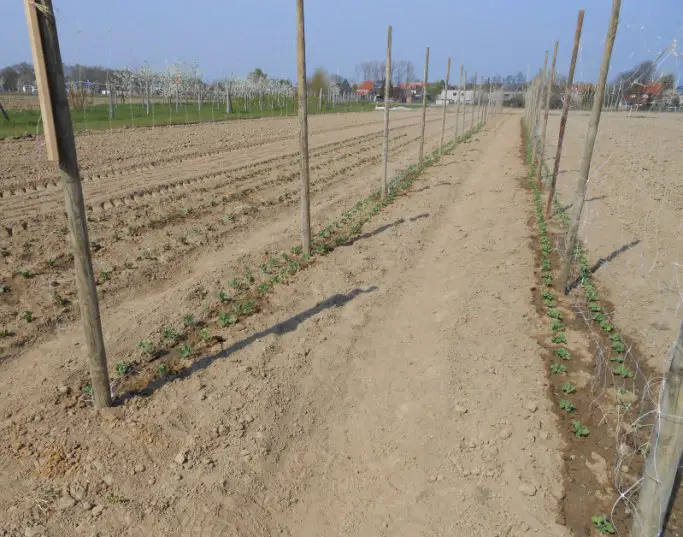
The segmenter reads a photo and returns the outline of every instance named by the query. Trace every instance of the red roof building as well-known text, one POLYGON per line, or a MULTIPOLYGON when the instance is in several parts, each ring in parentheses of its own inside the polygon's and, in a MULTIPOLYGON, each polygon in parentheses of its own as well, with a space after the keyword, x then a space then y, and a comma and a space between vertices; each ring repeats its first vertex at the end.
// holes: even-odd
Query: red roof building
POLYGON ((364 96, 368 96, 373 89, 375 84, 371 81, 364 81, 362 84, 358 85, 356 92, 358 94, 364 96))

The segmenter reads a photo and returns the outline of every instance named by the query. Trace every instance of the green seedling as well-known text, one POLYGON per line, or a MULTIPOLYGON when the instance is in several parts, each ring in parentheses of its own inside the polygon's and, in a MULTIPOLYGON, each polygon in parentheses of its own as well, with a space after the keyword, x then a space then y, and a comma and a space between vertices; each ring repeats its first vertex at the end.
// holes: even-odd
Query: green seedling
POLYGON ((220 291, 218 294, 218 298, 221 303, 224 303, 228 301, 229 300, 229 296, 227 292, 223 291, 220 291))
POLYGON ((606 332, 611 332, 614 330, 614 326, 606 320, 604 321, 599 322, 599 326, 606 332))
POLYGON ((610 361, 618 363, 624 363, 625 359, 626 358, 622 355, 616 355, 612 357, 611 356, 610 361))
POLYGON ((618 353, 622 353, 626 351, 626 347, 621 338, 618 334, 615 334, 612 338, 613 343, 612 344, 612 350, 613 350, 618 353))
POLYGON ((152 342, 148 340, 141 340, 138 344, 138 348, 140 348, 145 354, 150 355, 154 355, 155 351, 154 346, 152 342))
POLYGON ((567 344, 567 341, 566 336, 564 332, 561 332, 552 337, 552 341, 553 343, 558 344, 567 344))
POLYGON ((556 375, 562 375, 566 373, 567 369, 565 365, 557 363, 551 363, 550 368, 551 372, 556 375))
POLYGON ((596 302, 593 302, 589 304, 589 309, 593 312, 597 312, 601 311, 601 307, 600 304, 596 302))
POLYGON ((248 300, 244 301, 240 301, 234 305, 233 309, 236 314, 240 316, 246 316, 250 315, 255 312, 256 306, 256 302, 253 300, 248 300))
POLYGON ((552 353, 559 358, 563 360, 569 360, 571 359, 571 355, 569 351, 567 349, 563 348, 553 349, 552 353))
POLYGON ((83 387, 83 393, 90 395, 93 395, 94 391, 91 385, 87 385, 83 387))
POLYGON ((187 358, 191 356, 193 351, 191 347, 187 344, 184 344, 179 347, 179 353, 182 358, 187 358))
POLYGON ((197 322, 193 314, 185 314, 183 318, 183 322, 185 327, 190 327, 194 326, 198 323, 197 322))
POLYGON ((236 320, 231 314, 225 313, 220 313, 218 317, 218 320, 219 324, 223 327, 225 327, 236 324, 236 320))
POLYGON ((34 312, 28 310, 23 312, 20 316, 20 318, 28 323, 30 323, 34 320, 33 313, 34 312))
POLYGON ((243 290, 247 287, 246 283, 241 280, 237 279, 234 279, 229 282, 230 287, 231 287, 236 290, 243 290))
POLYGON ((19 274, 25 279, 29 279, 34 277, 34 273, 30 271, 20 271, 19 274))
POLYGON ((573 385, 568 381, 562 384, 562 391, 568 394, 571 394, 576 392, 576 387, 573 385))
POLYGON ((572 412, 576 410, 575 406, 571 401, 562 399, 559 403, 560 409, 568 413, 572 412))
POLYGON ((552 308, 548 310, 547 315, 551 318, 555 319, 560 320, 563 318, 562 314, 559 310, 552 308))
POLYGON ((589 302, 593 302, 597 301, 598 297, 597 293, 595 289, 592 285, 586 285, 584 286, 585 290, 585 294, 586 298, 589 302))
POLYGON ((329 247, 323 244, 321 244, 315 246, 315 252, 320 255, 324 255, 325 253, 329 252, 329 247))
POLYGON ((0 284, 0 294, 10 293, 10 287, 4 284, 0 284))
POLYGON ((564 324, 560 321, 552 321, 551 324, 551 330, 558 332, 564 331, 566 329, 565 328, 564 324))
POLYGON ((206 327, 201 329, 199 333, 199 337, 202 341, 206 341, 210 339, 212 336, 210 328, 206 327))
POLYGON ((100 281, 105 282, 110 280, 111 278, 110 272, 108 271, 101 271, 100 276, 100 281))
POLYGON ((63 307, 67 305, 68 304, 68 300, 64 298, 58 293, 55 290, 53 293, 53 300, 56 305, 63 307))
POLYGON ((118 362, 115 366, 115 371, 118 378, 122 377, 129 373, 131 369, 131 365, 125 362, 118 362))
POLYGON ((542 294, 542 298, 545 300, 555 301, 555 294, 550 291, 544 291, 542 294))
POLYGON ((157 373, 162 377, 168 376, 169 372, 169 368, 167 364, 161 364, 157 369, 157 373))
POLYGON ((254 283, 255 279, 250 270, 245 271, 245 275, 244 279, 248 284, 254 283))
POLYGON ((53 258, 51 258, 47 260, 47 262, 48 266, 53 267, 56 265, 56 260, 53 258))
POLYGON ((573 427, 574 433, 576 437, 581 438, 586 437, 590 435, 589 429, 578 420, 572 420, 571 422, 573 427))
POLYGON ((598 532, 605 534, 615 534, 616 530, 614 526, 608 518, 604 514, 599 516, 592 516, 591 519, 598 532))
POLYGON ((188 245, 189 243, 186 237, 185 236, 181 236, 179 237, 178 238, 178 242, 179 242, 183 245, 188 245))
POLYGON ((9 331, 5 329, 1 330, 0 331, 0 339, 3 339, 9 337, 11 335, 9 331))
POLYGON ((171 326, 167 326, 162 329, 162 334, 164 338, 175 342, 180 339, 181 335, 179 331, 175 327, 171 326))
POLYGON ((297 273, 300 268, 299 262, 295 261, 289 261, 287 265, 287 270, 290 275, 293 275, 297 273))
POLYGON ((302 246, 295 246, 291 248, 291 253, 294 255, 300 255, 303 251, 303 250, 302 246))
POLYGON ((268 282, 263 282, 258 285, 257 289, 259 293, 264 294, 272 290, 272 284, 268 282))
POLYGON ((634 373, 627 367, 622 364, 618 364, 620 365, 615 366, 612 370, 613 373, 623 378, 630 378, 634 376, 634 373))

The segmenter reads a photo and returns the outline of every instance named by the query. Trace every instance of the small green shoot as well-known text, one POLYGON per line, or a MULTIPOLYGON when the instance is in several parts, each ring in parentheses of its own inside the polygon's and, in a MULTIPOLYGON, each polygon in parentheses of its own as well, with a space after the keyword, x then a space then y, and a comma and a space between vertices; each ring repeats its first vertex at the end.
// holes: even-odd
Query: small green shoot
POLYGON ((56 260, 57 259, 51 258, 47 260, 47 263, 49 267, 54 267, 56 264, 56 260))
POLYGON ((556 375, 562 375, 566 373, 567 369, 565 365, 557 363, 551 363, 550 368, 551 372, 556 375))
POLYGON ((599 516, 592 516, 591 519, 596 528, 598 532, 605 534, 615 534, 616 530, 614 526, 608 518, 604 514, 599 516))
POLYGON ((199 337, 202 341, 206 341, 210 339, 211 339, 212 336, 210 328, 206 327, 201 329, 199 333, 199 337))
POLYGON ((157 369, 157 373, 162 377, 168 376, 169 372, 169 368, 167 364, 161 364, 157 369))
POLYGON ((567 344, 567 341, 566 336, 564 332, 561 332, 552 337, 552 341, 553 343, 558 344, 567 344))
POLYGON ((118 362, 115 366, 115 371, 118 378, 123 377, 130 372, 132 368, 130 364, 125 362, 118 362))
POLYGON ((612 357, 611 356, 610 361, 618 363, 624 363, 625 359, 626 358, 622 355, 616 355, 612 357))
POLYGON ((191 347, 187 344, 182 344, 179 348, 179 353, 182 358, 187 358, 191 356, 193 351, 191 347))
POLYGON ((576 437, 581 438, 586 437, 590 435, 589 429, 578 420, 573 419, 571 422, 573 427, 574 433, 576 437))
POLYGON ((163 328, 162 333, 163 337, 174 342, 180 339, 181 335, 179 331, 175 327, 171 326, 167 326, 163 328))
POLYGON ((143 352, 144 353, 151 356, 155 354, 155 350, 154 345, 151 341, 147 340, 141 340, 138 344, 138 348, 140 348, 143 352))
POLYGON ((228 326, 233 325, 236 323, 236 319, 230 314, 224 312, 219 314, 218 319, 219 324, 223 327, 227 327, 228 326))
POLYGON ((109 271, 101 271, 100 276, 100 281, 103 282, 109 281, 111 279, 111 275, 109 271))
POLYGON ((234 306, 233 309, 236 314, 240 316, 246 316, 250 315, 255 312, 256 308, 256 304, 255 300, 249 300, 237 302, 234 306))
POLYGON ((185 327, 190 327, 194 326, 198 323, 197 322, 193 314, 185 314, 183 318, 183 322, 185 327))
POLYGON ((551 330, 558 332, 564 331, 565 329, 565 325, 560 321, 552 321, 551 324, 551 330))
POLYGON ((25 311, 20 315, 20 319, 21 319, 27 322, 25 323, 30 323, 34 320, 33 313, 32 311, 25 311))
POLYGON ((0 339, 3 339, 9 337, 11 335, 9 331, 5 329, 1 330, 0 331, 0 339))
POLYGON ((10 287, 4 284, 0 284, 0 294, 10 293, 10 287))
POLYGON ((575 405, 570 401, 564 399, 559 402, 560 409, 568 413, 572 412, 576 410, 576 409, 575 405))
POLYGON ((552 352, 554 355, 563 360, 569 360, 571 359, 571 355, 567 349, 563 348, 558 348, 560 349, 554 349, 552 352))
POLYGON ((562 386, 562 391, 568 394, 571 394, 576 392, 576 387, 573 385, 568 381, 566 381, 562 386))
POLYGON ((562 313, 558 310, 554 308, 552 308, 548 310, 547 315, 551 318, 555 319, 560 320, 563 318, 562 313))
POLYGON ((229 282, 230 287, 231 287, 236 290, 243 290, 247 287, 246 283, 241 280, 237 279, 234 279, 229 282))
POLYGON ((224 303, 228 301, 229 300, 229 296, 227 292, 223 291, 220 291, 218 294, 218 298, 221 303, 224 303))
POLYGON ((259 293, 264 294, 270 292, 272 289, 272 284, 269 282, 263 282, 258 285, 257 289, 259 293))
POLYGON ((93 395, 94 391, 91 385, 87 385, 83 388, 82 392, 89 395, 93 395))
POLYGON ((34 277, 34 273, 30 271, 20 271, 19 274, 25 279, 29 279, 34 277))
POLYGON ((620 365, 615 366, 612 370, 613 373, 623 378, 630 378, 634 376, 634 373, 627 367, 622 364, 618 364, 620 365))

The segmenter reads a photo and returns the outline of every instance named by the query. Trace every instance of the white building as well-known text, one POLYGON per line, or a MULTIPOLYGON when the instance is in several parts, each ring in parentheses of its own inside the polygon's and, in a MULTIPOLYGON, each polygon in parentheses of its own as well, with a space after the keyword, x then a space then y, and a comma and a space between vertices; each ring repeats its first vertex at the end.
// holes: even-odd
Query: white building
MULTIPOLYGON (((461 103, 470 104, 474 101, 475 97, 473 90, 469 90, 465 91, 456 89, 448 89, 446 93, 447 104, 455 104, 459 102, 461 103)), ((436 99, 436 104, 443 104, 444 98, 444 90, 442 90, 439 95, 436 99)))

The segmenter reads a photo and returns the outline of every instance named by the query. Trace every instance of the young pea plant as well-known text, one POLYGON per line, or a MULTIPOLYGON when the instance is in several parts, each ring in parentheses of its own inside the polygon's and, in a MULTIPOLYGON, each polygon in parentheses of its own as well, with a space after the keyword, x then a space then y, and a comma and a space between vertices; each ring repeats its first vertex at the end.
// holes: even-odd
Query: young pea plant
POLYGON ((186 344, 182 344, 179 348, 179 353, 182 358, 188 358, 192 355, 193 351, 190 345, 186 344))
POLYGON ((551 330, 558 332, 564 331, 566 329, 565 328, 564 324, 560 321, 552 321, 551 324, 551 330))
POLYGON ((561 312, 554 308, 552 308, 548 310, 547 315, 551 318, 559 320, 562 320, 563 317, 561 312))
POLYGON ((141 340, 138 344, 138 349, 139 347, 142 351, 142 352, 150 356, 154 355, 155 354, 155 350, 154 345, 151 341, 147 340, 141 340))
POLYGON ((34 277, 34 273, 32 271, 28 270, 24 271, 20 271, 19 274, 25 279, 30 279, 34 277))
POLYGON ((568 394, 571 394, 576 392, 576 387, 573 385, 568 381, 562 384, 562 391, 568 394))
POLYGON ((586 437, 590 435, 590 430, 578 420, 575 419, 571 421, 573 427, 574 433, 576 437, 581 438, 586 437))
POLYGON ((121 378, 128 374, 132 369, 132 367, 129 363, 125 362, 119 362, 115 364, 115 370, 117 377, 121 378))
POLYGON ((618 364, 620 365, 615 366, 612 370, 613 373, 623 378, 630 378, 634 376, 634 373, 627 367, 622 364, 618 364))
POLYGON ((604 514, 599 516, 592 516, 591 519, 597 531, 603 534, 616 534, 616 529, 610 520, 604 514))
POLYGON ((558 348, 560 349, 555 349, 552 351, 554 355, 563 360, 569 360, 571 359, 571 355, 567 349, 563 348, 558 348))
POLYGON ((169 368, 167 364, 160 364, 157 369, 157 373, 162 377, 168 376, 169 372, 169 368))
POLYGON ((20 316, 20 319, 24 320, 27 323, 31 323, 34 319, 33 313, 34 312, 26 310, 28 311, 24 311, 20 316))
POLYGON ((218 298, 221 303, 224 303, 228 301, 229 300, 229 296, 227 292, 223 291, 220 291, 218 294, 218 298))
POLYGON ((568 413, 575 411, 576 409, 575 405, 570 401, 565 399, 559 401, 559 403, 560 409, 568 413))
POLYGON ((223 312, 219 314, 218 319, 219 324, 223 327, 225 327, 233 325, 236 323, 236 319, 231 314, 223 312))
POLYGON ((206 327, 200 330, 199 335, 200 340, 205 341, 206 341, 210 340, 212 336, 210 328, 206 327))
POLYGON ((194 326, 198 323, 197 322, 194 315, 192 314, 185 314, 183 318, 183 322, 185 327, 190 327, 194 326))
POLYGON ((566 373, 567 369, 565 365, 557 363, 551 363, 550 368, 551 372, 555 375, 562 375, 566 373))
POLYGON ((564 332, 559 332, 552 338, 552 342, 556 344, 567 344, 567 341, 566 336, 564 332))
POLYGON ((174 342, 178 341, 181 337, 180 332, 174 327, 169 325, 164 327, 162 331, 162 334, 165 339, 170 340, 174 342))

